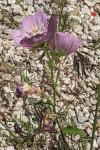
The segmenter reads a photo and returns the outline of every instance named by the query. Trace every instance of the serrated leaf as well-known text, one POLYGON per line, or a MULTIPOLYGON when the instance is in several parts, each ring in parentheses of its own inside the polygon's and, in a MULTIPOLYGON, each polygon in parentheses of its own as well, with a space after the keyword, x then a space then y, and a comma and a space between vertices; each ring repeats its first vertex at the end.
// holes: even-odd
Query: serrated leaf
POLYGON ((68 126, 62 129, 64 134, 67 135, 65 134, 73 135, 74 136, 79 135, 81 139, 82 139, 86 137, 86 134, 83 130, 76 127, 70 126, 68 126))

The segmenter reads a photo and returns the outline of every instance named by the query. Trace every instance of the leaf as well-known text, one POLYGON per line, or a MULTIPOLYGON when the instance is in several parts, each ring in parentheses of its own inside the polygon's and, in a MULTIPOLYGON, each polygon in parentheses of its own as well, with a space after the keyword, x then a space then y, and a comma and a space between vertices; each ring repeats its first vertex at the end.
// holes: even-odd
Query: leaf
POLYGON ((76 127, 70 126, 68 126, 62 129, 64 134, 67 135, 65 134, 73 135, 74 136, 79 135, 81 139, 82 139, 86 137, 86 134, 83 130, 76 127))
POLYGON ((21 77, 22 81, 23 81, 29 84, 30 83, 28 77, 24 75, 26 74, 22 74, 21 77))
POLYGON ((48 64, 48 66, 50 69, 53 68, 53 62, 49 60, 47 64, 48 64))
POLYGON ((60 57, 64 56, 64 52, 62 51, 51 51, 51 55, 53 56, 60 57))

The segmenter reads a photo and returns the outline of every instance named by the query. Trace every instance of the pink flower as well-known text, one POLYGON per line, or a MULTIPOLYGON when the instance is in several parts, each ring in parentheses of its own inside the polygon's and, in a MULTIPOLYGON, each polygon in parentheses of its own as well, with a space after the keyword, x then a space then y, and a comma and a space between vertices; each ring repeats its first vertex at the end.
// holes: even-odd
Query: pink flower
POLYGON ((43 12, 36 12, 32 15, 30 15, 24 18, 21 24, 21 27, 18 29, 16 29, 12 30, 11 35, 13 39, 18 46, 21 46, 30 48, 36 46, 41 43, 47 41, 49 37, 49 35, 51 36, 54 27, 55 25, 51 22, 56 23, 54 18, 55 18, 54 14, 51 18, 49 23, 48 20, 48 16, 43 12), (52 29, 52 31, 50 31, 51 29, 52 29), (50 26, 49 24, 50 22, 50 26), (52 28, 51 27, 52 25, 52 28))
POLYGON ((76 37, 71 34, 67 32, 56 32, 53 36, 49 41, 50 48, 54 50, 64 51, 65 54, 68 54, 75 53, 80 46, 81 46, 81 40, 77 37, 76 37))
POLYGON ((13 39, 17 45, 30 48, 33 47, 34 47, 44 42, 48 42, 51 49, 59 51, 62 51, 66 54, 64 55, 68 54, 75 53, 81 45, 81 40, 77 37, 76 37, 69 33, 65 32, 57 32, 57 17, 54 15, 53 14, 48 22, 48 16, 43 12, 36 12, 32 15, 28 16, 24 18, 19 29, 14 29, 11 34, 13 39))

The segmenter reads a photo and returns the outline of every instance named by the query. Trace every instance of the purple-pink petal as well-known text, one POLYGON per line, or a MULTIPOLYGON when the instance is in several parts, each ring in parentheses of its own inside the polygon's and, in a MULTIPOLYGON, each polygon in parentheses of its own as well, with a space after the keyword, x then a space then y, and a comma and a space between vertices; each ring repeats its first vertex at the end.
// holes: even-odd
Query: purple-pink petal
POLYGON ((48 38, 51 39, 57 30, 57 16, 56 15, 52 15, 49 21, 48 30, 48 38))
POLYGON ((33 20, 34 16, 32 15, 31 15, 24 17, 24 18, 22 22, 22 26, 21 27, 23 31, 27 33, 31 33, 32 31, 32 30, 34 23, 34 18, 33 20))
POLYGON ((24 94, 23 83, 21 83, 17 86, 16 91, 16 95, 18 98, 22 97, 25 93, 24 94))
POLYGON ((38 30, 36 31, 40 30, 43 30, 43 33, 45 31, 46 32, 47 31, 48 21, 48 16, 43 12, 36 12, 32 15, 28 16, 23 19, 22 24, 22 28, 25 32, 30 33, 34 32, 34 30, 38 30))
POLYGON ((30 38, 25 37, 23 40, 21 40, 20 44, 24 46, 25 48, 27 44, 29 47, 34 47, 46 41, 47 41, 48 36, 47 33, 42 33, 44 34, 37 34, 37 35, 30 38))
POLYGON ((20 30, 16 29, 14 29, 13 31, 12 29, 11 36, 14 41, 16 45, 20 45, 20 41, 28 35, 20 30))
POLYGON ((77 37, 76 37, 69 33, 65 32, 66 33, 62 32, 56 32, 54 36, 53 37, 49 42, 50 47, 55 50, 62 50, 66 53, 64 54, 68 54, 75 53, 77 50, 81 45, 81 40, 77 37))

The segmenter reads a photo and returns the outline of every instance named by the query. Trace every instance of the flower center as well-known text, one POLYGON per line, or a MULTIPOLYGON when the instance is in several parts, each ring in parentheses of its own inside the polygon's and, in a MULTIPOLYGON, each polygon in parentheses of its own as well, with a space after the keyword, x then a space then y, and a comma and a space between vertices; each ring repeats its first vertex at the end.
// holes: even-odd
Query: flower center
POLYGON ((32 34, 34 37, 37 33, 38 35, 38 31, 37 28, 36 29, 33 25, 32 30, 32 34))
POLYGON ((37 26, 33 26, 32 29, 32 36, 35 36, 37 34, 41 34, 45 32, 45 28, 43 24, 42 23, 39 27, 37 26))

